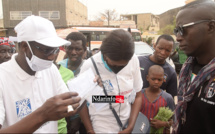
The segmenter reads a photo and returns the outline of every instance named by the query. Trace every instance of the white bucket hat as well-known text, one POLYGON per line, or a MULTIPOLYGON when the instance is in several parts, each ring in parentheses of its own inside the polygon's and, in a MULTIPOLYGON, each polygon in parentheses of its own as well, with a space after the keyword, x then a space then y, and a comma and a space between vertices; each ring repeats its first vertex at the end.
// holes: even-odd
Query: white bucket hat
POLYGON ((16 26, 14 29, 17 34, 17 38, 18 42, 25 41, 34 41, 46 46, 51 47, 57 47, 65 45, 67 46, 71 44, 72 43, 57 36, 57 35, 56 31, 52 22, 44 18, 37 16, 31 15, 33 16, 29 16, 22 21, 18 24, 16 26))

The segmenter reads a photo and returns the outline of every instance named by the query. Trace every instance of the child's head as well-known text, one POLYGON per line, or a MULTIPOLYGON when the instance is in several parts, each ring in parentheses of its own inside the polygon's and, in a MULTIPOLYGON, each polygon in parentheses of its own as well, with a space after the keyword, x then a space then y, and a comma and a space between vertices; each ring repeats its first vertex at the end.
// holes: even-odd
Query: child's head
POLYGON ((156 89, 159 89, 163 82, 164 78, 164 71, 162 67, 158 65, 154 65, 150 67, 148 71, 147 80, 149 83, 149 87, 156 89))

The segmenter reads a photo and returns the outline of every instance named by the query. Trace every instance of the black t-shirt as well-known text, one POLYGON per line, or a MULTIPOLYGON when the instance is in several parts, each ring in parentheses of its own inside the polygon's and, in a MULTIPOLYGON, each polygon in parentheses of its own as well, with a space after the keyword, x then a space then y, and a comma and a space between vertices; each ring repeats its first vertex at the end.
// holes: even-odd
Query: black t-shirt
MULTIPOLYGON (((187 105, 186 116, 186 120, 185 124, 181 125, 180 133, 215 133, 215 80, 212 81, 214 82, 208 83, 210 81, 205 82, 199 89, 195 94, 193 98, 187 105), (206 88, 208 84, 211 85, 207 88, 206 88)), ((200 65, 196 63, 193 69, 193 73, 197 74, 198 72, 204 65, 200 65)))

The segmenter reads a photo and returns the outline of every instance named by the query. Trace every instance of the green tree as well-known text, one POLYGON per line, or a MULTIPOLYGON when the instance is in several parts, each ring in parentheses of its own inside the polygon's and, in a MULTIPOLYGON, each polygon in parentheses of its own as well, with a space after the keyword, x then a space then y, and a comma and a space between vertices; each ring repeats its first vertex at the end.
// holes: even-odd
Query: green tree
POLYGON ((151 46, 152 44, 152 39, 153 41, 154 37, 147 37, 146 35, 146 38, 142 38, 143 42, 145 42, 149 45, 151 46))
POLYGON ((144 28, 140 27, 141 36, 143 33, 143 29, 144 28))

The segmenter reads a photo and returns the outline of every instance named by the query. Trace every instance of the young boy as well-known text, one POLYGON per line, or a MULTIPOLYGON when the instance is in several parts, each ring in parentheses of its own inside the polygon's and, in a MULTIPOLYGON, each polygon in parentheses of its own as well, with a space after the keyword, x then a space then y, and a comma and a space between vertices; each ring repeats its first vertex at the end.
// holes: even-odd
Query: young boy
POLYGON ((168 93, 163 91, 160 87, 162 84, 164 80, 164 71, 162 67, 158 65, 154 65, 149 68, 149 69, 147 77, 147 81, 149 82, 149 87, 143 89, 142 99, 142 103, 141 112, 149 119, 151 126, 157 129, 163 127, 167 128, 168 129, 164 131, 168 133, 169 133, 169 129, 172 123, 172 121, 171 120, 166 122, 167 121, 162 121, 154 119, 153 119, 157 114, 160 106, 161 107, 169 107, 173 112, 175 105, 172 96, 168 93))

